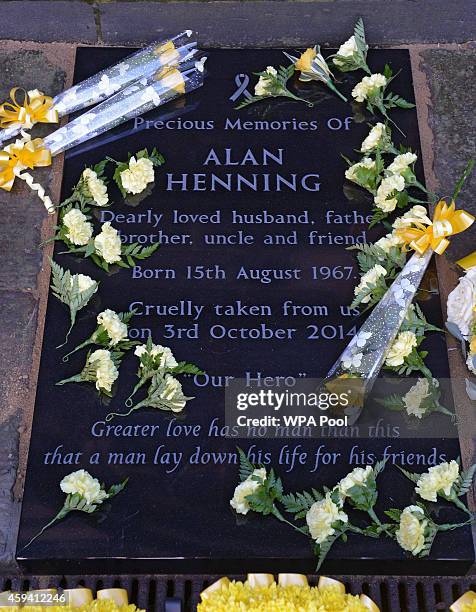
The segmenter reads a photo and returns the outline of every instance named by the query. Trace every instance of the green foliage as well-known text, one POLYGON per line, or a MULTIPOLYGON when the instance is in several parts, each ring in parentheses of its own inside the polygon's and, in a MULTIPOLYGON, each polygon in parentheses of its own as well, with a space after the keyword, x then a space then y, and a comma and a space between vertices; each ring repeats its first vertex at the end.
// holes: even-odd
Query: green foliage
POLYGON ((455 490, 457 497, 465 496, 473 484, 474 475, 476 471, 476 464, 474 464, 461 474, 455 484, 455 490))
POLYGON ((419 305, 415 302, 408 310, 404 321, 399 331, 411 331, 418 337, 424 337, 427 332, 442 332, 442 329, 429 323, 419 305))
POLYGON ((108 498, 109 499, 115 496, 123 490, 126 486, 128 482, 129 478, 126 478, 125 480, 120 483, 112 485, 107 492, 108 498))
POLYGON ((256 468, 248 459, 244 452, 241 448, 237 447, 237 449, 239 456, 240 466, 239 471, 240 481, 245 481, 253 472, 256 468))
POLYGON ((246 498, 251 510, 260 514, 268 515, 273 513, 275 502, 281 500, 283 493, 283 486, 280 478, 276 476, 272 468, 264 481, 262 481, 258 476, 252 476, 253 479, 260 483, 261 486, 258 487, 255 492, 248 496, 246 498))
POLYGON ((51 259, 52 277, 51 288, 54 296, 69 307, 71 319, 71 325, 73 325, 78 311, 85 307, 97 289, 98 283, 96 282, 88 289, 84 291, 79 290, 77 275, 72 276, 69 270, 65 270, 51 259))
POLYGON ((282 502, 286 512, 293 514, 295 519, 300 519, 304 518, 311 507, 316 501, 322 500, 324 496, 320 492, 313 488, 310 492, 305 491, 296 493, 297 494, 290 493, 282 496, 282 502))

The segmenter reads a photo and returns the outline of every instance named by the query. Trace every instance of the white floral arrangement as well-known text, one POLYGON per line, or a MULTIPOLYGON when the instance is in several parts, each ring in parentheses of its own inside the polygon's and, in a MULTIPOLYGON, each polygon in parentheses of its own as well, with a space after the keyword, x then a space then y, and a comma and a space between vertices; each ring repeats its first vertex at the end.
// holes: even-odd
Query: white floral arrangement
POLYGON ((348 72, 358 70, 363 70, 369 74, 372 74, 367 64, 367 53, 369 48, 366 41, 364 24, 362 18, 359 18, 354 28, 354 34, 344 43, 340 46, 337 52, 333 57, 333 64, 342 72, 348 72))
POLYGON ((175 377, 182 374, 196 375, 204 373, 196 366, 186 362, 177 362, 170 348, 154 344, 149 336, 147 343, 136 346, 134 353, 139 359, 139 367, 137 375, 139 379, 132 392, 125 402, 126 407, 131 409, 126 413, 110 412, 105 419, 109 421, 116 417, 124 417, 139 409, 148 407, 177 413, 182 411, 188 401, 195 398, 185 396, 180 381, 175 377), (133 405, 132 397, 147 383, 149 383, 146 397, 135 405, 133 405))
MULTIPOLYGON (((468 369, 472 374, 476 374, 476 266, 468 268, 465 273, 459 280, 458 284, 448 296, 447 303, 447 318, 446 327, 451 334, 461 342, 462 349, 468 369)), ((469 379, 465 381, 468 395, 472 400, 476 400, 476 384, 469 379)))
POLYGON ((229 504, 238 515, 247 515, 250 511, 265 516, 272 516, 312 540, 314 553, 318 559, 316 571, 320 568, 333 545, 339 538, 346 543, 349 533, 378 539, 382 534, 394 539, 403 550, 419 557, 427 556, 438 533, 452 530, 469 525, 474 521, 474 516, 459 498, 464 496, 470 488, 476 469, 476 464, 461 474, 459 464, 456 460, 431 467, 426 474, 412 474, 400 468, 405 476, 416 483, 415 491, 424 501, 435 502, 439 497, 455 505, 469 517, 463 522, 439 524, 434 522, 427 507, 422 503, 407 506, 402 510, 392 508, 384 512, 393 522, 382 522, 374 511, 378 497, 377 478, 385 467, 385 462, 381 461, 372 466, 354 468, 332 488, 324 487, 322 492, 315 488, 297 493, 284 493, 283 483, 274 470, 252 464, 243 450, 238 447, 240 483, 236 487, 229 504), (353 524, 348 514, 353 510, 365 512, 371 520, 370 524, 362 528, 353 524), (285 514, 292 514, 295 521, 286 519, 285 514))
POLYGON ((349 167, 345 172, 345 178, 370 193, 373 199, 373 215, 369 228, 384 220, 398 209, 405 209, 411 204, 421 205, 426 203, 409 193, 408 189, 418 189, 427 195, 431 195, 424 186, 416 178, 414 167, 418 158, 415 152, 402 147, 398 150, 393 143, 390 128, 382 123, 378 123, 370 129, 368 136, 361 143, 361 159, 355 162, 344 157, 349 167))
POLYGON ((99 283, 87 275, 79 274, 71 274, 70 270, 65 270, 51 259, 52 275, 51 287, 53 295, 62 302, 67 305, 70 311, 70 326, 64 342, 56 348, 63 346, 68 340, 69 335, 75 323, 77 313, 86 306, 91 298, 98 290, 99 283))
POLYGON ((121 352, 126 352, 138 344, 138 341, 128 340, 128 323, 134 315, 134 311, 123 313, 117 313, 110 309, 106 309, 97 315, 97 326, 93 333, 83 342, 77 346, 63 357, 63 362, 67 362, 72 354, 90 345, 95 345, 121 352))
POLYGON ((249 105, 268 98, 273 98, 282 97, 296 101, 300 101, 305 103, 309 106, 313 106, 313 103, 295 95, 288 88, 288 82, 294 74, 295 70, 294 64, 286 68, 281 66, 277 69, 270 65, 264 70, 256 74, 259 78, 255 86, 254 96, 249 96, 239 103, 236 109, 241 109, 249 105))
POLYGON ((116 166, 113 178, 124 198, 132 195, 134 196, 142 193, 155 181, 155 168, 161 166, 165 160, 155 147, 150 153, 145 149, 138 151, 135 155, 129 154, 127 161, 117 161, 108 157, 109 161, 113 162, 116 166))
POLYGON ((113 386, 119 376, 119 369, 124 353, 120 351, 112 351, 105 349, 97 349, 93 351, 89 351, 86 358, 86 362, 81 372, 68 378, 59 381, 55 384, 59 386, 70 383, 94 383, 96 389, 100 395, 104 395, 111 398, 113 394, 113 386))
POLYGON ((450 417, 454 421, 456 415, 440 403, 441 393, 440 385, 438 380, 434 378, 430 378, 425 376, 417 379, 404 395, 392 394, 386 397, 376 399, 377 402, 390 410, 404 413, 407 417, 420 421, 434 413, 440 413, 450 417))
POLYGON ((50 527, 58 521, 63 519, 71 512, 76 511, 91 514, 97 511, 105 501, 110 500, 123 490, 127 484, 128 479, 126 479, 119 484, 112 485, 107 491, 100 482, 84 469, 80 469, 65 476, 60 483, 60 489, 66 494, 66 498, 62 507, 56 516, 39 531, 24 547, 24 549, 28 547, 50 527))
POLYGON ((73 207, 76 209, 79 205, 80 212, 88 213, 91 206, 96 207, 103 208, 109 205, 109 197, 107 187, 107 180, 104 175, 108 160, 106 159, 97 164, 92 168, 86 167, 82 173, 78 182, 74 187, 70 196, 59 204, 58 208, 73 207))
POLYGON ((126 244, 122 242, 119 231, 108 222, 102 224, 99 232, 93 237, 93 227, 87 216, 78 209, 66 207, 60 210, 60 224, 53 239, 62 241, 69 249, 59 254, 83 254, 84 258, 89 258, 100 268, 108 272, 111 265, 116 265, 123 268, 129 268, 136 265, 136 260, 144 260, 151 256, 159 247, 159 242, 145 247, 136 243, 126 244))

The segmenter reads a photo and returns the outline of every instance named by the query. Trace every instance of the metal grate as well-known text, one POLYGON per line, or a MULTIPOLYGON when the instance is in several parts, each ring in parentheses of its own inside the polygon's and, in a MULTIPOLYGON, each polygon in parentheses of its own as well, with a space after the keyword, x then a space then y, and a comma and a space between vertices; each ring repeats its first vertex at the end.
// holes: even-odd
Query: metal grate
MULTIPOLYGON (((176 598, 183 602, 182 612, 194 612, 200 599, 200 592, 221 576, 171 575, 142 575, 138 576, 122 575, 87 575, 83 576, 30 576, 0 577, 0 590, 26 591, 32 589, 52 587, 67 588, 83 586, 96 591, 103 588, 120 587, 128 589, 130 601, 148 612, 164 612, 167 599, 176 598)), ((476 590, 476 576, 464 578, 458 577, 394 577, 356 576, 350 577, 332 576, 345 583, 348 591, 355 594, 364 593, 373 599, 383 612, 429 612, 446 611, 451 603, 466 591, 470 589, 476 590)), ((315 584, 316 576, 309 576, 309 584, 315 584)), ((236 579, 243 580, 245 576, 232 576, 236 579)))

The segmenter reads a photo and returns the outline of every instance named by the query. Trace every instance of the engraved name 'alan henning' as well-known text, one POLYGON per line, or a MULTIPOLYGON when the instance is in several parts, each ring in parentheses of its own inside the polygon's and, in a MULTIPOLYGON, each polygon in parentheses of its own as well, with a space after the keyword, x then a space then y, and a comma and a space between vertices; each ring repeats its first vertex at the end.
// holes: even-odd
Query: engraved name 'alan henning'
POLYGON ((227 168, 224 172, 177 173, 172 172, 166 173, 164 177, 165 183, 163 187, 166 191, 199 192, 214 191, 235 192, 278 192, 287 191, 296 192, 300 191, 315 192, 320 191, 320 176, 318 172, 289 173, 254 171, 262 168, 266 169, 284 165, 284 148, 278 148, 273 151, 266 148, 255 150, 249 148, 243 153, 237 154, 230 148, 225 148, 219 152, 211 147, 201 165, 207 168, 227 168), (246 172, 229 171, 232 168, 244 168, 246 172))

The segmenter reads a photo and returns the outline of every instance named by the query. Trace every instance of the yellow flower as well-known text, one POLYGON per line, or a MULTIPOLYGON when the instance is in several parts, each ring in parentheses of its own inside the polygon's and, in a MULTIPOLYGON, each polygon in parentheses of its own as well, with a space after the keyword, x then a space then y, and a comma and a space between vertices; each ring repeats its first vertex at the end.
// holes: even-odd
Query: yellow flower
POLYGON ((251 586, 246 582, 231 582, 210 593, 197 607, 197 612, 290 612, 369 612, 367 608, 358 596, 344 593, 336 586, 317 587, 301 586, 281 586, 274 583, 268 586, 257 587, 251 586))
POLYGON ((317 54, 316 50, 313 48, 309 48, 304 52, 303 52, 295 64, 295 69, 301 72, 309 72, 311 68, 312 61, 313 61, 317 54))

